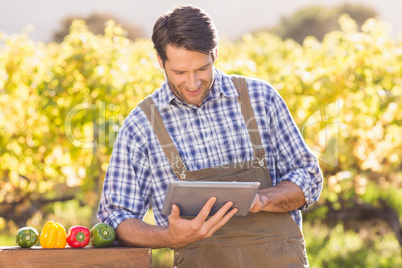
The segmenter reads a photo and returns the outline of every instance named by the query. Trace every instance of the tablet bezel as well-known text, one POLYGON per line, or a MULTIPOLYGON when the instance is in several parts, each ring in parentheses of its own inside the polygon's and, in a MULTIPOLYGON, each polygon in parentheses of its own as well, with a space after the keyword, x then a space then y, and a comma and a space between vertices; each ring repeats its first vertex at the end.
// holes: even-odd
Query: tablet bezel
POLYGON ((239 211, 234 216, 243 216, 247 215, 260 185, 260 182, 227 182, 205 181, 170 181, 162 209, 162 215, 170 215, 173 203, 179 206, 181 216, 196 216, 205 204, 209 198, 216 196, 217 200, 211 210, 210 215, 213 215, 222 206, 229 201, 233 202, 232 208, 238 208, 239 211))

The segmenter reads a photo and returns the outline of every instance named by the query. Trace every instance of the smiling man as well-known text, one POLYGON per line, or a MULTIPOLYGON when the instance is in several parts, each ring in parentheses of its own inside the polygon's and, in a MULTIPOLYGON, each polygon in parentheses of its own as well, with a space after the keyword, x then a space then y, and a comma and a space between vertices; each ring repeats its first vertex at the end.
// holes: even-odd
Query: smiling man
MULTIPOLYGON (((160 56, 157 56, 160 67, 164 69, 170 89, 171 89, 177 98, 189 104, 195 105, 199 107, 210 92, 212 87, 214 78, 213 69, 214 61, 215 57, 186 49, 181 47, 177 47, 171 44, 167 44, 166 49, 166 56, 169 55, 169 59, 162 60, 160 56)), ((215 48, 215 56, 217 50, 215 48)))
POLYGON ((317 160, 305 144, 283 100, 271 85, 261 80, 228 75, 214 67, 218 54, 218 35, 211 18, 200 8, 184 5, 158 18, 154 26, 152 38, 160 67, 165 70, 166 81, 134 109, 126 119, 117 137, 104 183, 98 215, 100 220, 116 228, 118 242, 123 245, 157 248, 168 247, 175 249, 174 265, 178 267, 308 267, 304 240, 301 231, 301 210, 306 209, 318 200, 322 187, 322 177, 317 160), (179 206, 173 205, 170 217, 161 214, 161 210, 169 182, 176 180, 225 181, 257 181, 261 186, 246 217, 233 217, 237 210, 230 201, 212 216, 207 217, 216 199, 210 198, 196 217, 190 218, 181 217, 179 206), (149 225, 142 220, 151 204, 157 225, 149 225))

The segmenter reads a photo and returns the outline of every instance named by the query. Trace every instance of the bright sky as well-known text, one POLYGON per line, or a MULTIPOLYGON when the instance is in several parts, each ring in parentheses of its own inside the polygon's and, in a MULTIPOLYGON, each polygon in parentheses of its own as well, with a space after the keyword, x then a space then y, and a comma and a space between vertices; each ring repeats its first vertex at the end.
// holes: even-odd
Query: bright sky
MULTIPOLYGON (((320 4, 326 6, 334 6, 346 2, 342 0, 283 0, 279 1, 269 0, 188 0, 183 2, 175 0, 112 0, 10 0, 0 0, 0 30, 8 34, 19 33, 28 25, 34 25, 34 30, 30 35, 31 39, 49 41, 53 33, 59 29, 62 19, 68 16, 77 15, 86 16, 95 12, 108 13, 120 18, 134 25, 140 26, 148 37, 150 37, 153 25, 158 16, 178 4, 188 3, 196 5, 202 8, 211 15, 221 35, 232 39, 240 37, 245 32, 263 28, 275 25, 282 16, 291 14, 302 7, 315 4, 320 4)), ((400 14, 402 10, 402 1, 388 0, 347 0, 348 3, 361 3, 376 9, 382 20, 392 25, 396 33, 402 32, 402 18, 400 14)))

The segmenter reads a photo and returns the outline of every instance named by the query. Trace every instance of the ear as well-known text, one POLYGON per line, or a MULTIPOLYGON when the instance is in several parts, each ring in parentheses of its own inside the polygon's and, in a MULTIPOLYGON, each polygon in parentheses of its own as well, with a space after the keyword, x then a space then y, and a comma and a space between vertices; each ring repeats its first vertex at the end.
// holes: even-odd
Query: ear
POLYGON ((215 63, 218 57, 218 48, 215 48, 215 56, 214 61, 215 63))
POLYGON ((160 68, 164 69, 163 61, 162 60, 159 55, 158 53, 157 56, 158 63, 160 67, 160 68))

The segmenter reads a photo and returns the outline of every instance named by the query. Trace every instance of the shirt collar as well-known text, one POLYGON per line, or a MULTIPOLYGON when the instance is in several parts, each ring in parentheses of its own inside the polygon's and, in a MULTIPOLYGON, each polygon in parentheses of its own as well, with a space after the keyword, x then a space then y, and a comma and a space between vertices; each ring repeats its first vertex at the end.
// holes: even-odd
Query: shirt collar
POLYGON ((238 98, 239 94, 233 83, 231 76, 230 76, 226 74, 222 71, 216 68, 214 68, 215 80, 213 87, 216 88, 216 91, 228 98, 238 98))
MULTIPOLYGON (((226 74, 220 70, 214 67, 214 82, 211 91, 204 101, 203 105, 204 104, 216 100, 223 95, 228 98, 238 98, 239 95, 232 81, 231 77, 226 74)), ((161 109, 165 109, 174 102, 180 103, 184 103, 176 97, 168 85, 167 78, 166 78, 160 89, 157 98, 158 105, 161 109)))

